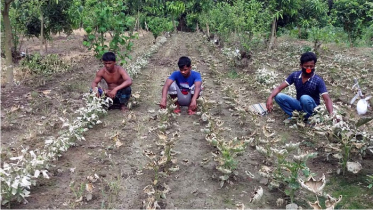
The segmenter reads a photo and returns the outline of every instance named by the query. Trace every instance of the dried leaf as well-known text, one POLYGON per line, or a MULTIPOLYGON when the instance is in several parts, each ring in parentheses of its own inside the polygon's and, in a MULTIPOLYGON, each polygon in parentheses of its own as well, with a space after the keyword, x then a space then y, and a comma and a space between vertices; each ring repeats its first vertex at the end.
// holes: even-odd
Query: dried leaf
POLYGON ((86 186, 86 191, 90 193, 94 193, 93 192, 94 187, 92 183, 87 183, 86 186))
POLYGON ((93 197, 91 193, 88 193, 86 196, 86 200, 88 201, 92 200, 93 197))
POLYGON ((318 200, 313 203, 309 202, 307 203, 315 210, 322 210, 322 207, 320 205, 318 200))
POLYGON ((318 180, 316 180, 313 176, 309 177, 307 181, 302 181, 304 180, 299 179, 299 181, 302 187, 318 195, 321 195, 322 193, 323 188, 324 188, 326 183, 325 179, 325 175, 323 173, 323 176, 318 180))
POLYGON ((325 205, 327 210, 332 210, 336 207, 334 206, 339 203, 342 199, 342 195, 339 196, 338 199, 333 198, 333 197, 328 194, 327 195, 327 200, 325 201, 325 205))
POLYGON ((262 198, 263 194, 263 190, 261 186, 259 186, 259 188, 254 191, 251 196, 250 203, 254 203, 257 202, 262 198))
POLYGON ((143 189, 144 193, 146 193, 147 195, 151 195, 155 193, 155 191, 153 185, 148 185, 143 189))
POLYGON ((74 201, 78 203, 79 202, 83 201, 83 196, 82 196, 76 200, 74 201))
POLYGON ((46 95, 50 94, 51 90, 46 90, 42 91, 43 94, 46 95))
POLYGON ((117 142, 116 140, 115 146, 118 148, 124 144, 118 140, 117 142))
POLYGON ((347 170, 355 174, 359 172, 362 168, 362 165, 358 162, 347 162, 347 170))

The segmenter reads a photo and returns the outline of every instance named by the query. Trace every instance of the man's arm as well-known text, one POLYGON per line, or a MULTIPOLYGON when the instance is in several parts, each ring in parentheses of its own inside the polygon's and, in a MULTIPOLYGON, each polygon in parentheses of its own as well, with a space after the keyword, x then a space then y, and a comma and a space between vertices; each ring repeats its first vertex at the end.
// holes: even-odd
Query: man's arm
POLYGON ((327 94, 322 94, 323 99, 325 103, 327 109, 331 117, 333 114, 333 105, 332 101, 329 96, 329 94, 325 93, 327 94))
POLYGON ((99 70, 96 74, 95 78, 91 84, 91 88, 94 89, 96 86, 97 88, 98 83, 101 81, 102 77, 102 70, 99 70))
POLYGON ((195 110, 197 106, 197 102, 196 101, 199 96, 199 95, 201 91, 201 86, 202 82, 201 81, 198 81, 194 82, 194 84, 195 88, 193 97, 191 101, 189 109, 191 110, 195 110))
POLYGON ((286 81, 284 82, 274 89, 270 95, 267 100, 266 107, 269 113, 270 112, 271 112, 273 108, 273 98, 285 88, 289 85, 288 84, 286 81))
POLYGON ((129 86, 132 85, 132 80, 126 71, 122 68, 120 68, 119 72, 122 77, 123 81, 124 79, 123 83, 113 89, 116 93, 119 90, 129 86))
POLYGON ((168 78, 165 83, 162 89, 162 97, 160 105, 161 108, 166 108, 167 102, 167 100, 168 90, 171 85, 174 81, 174 80, 168 78))
POLYGON ((194 83, 195 87, 194 94, 192 100, 195 100, 196 101, 201 91, 201 86, 202 82, 201 81, 197 81, 194 83))
POLYGON ((105 93, 111 98, 114 98, 116 95, 117 91, 118 91, 123 88, 130 86, 132 84, 132 80, 128 74, 124 69, 120 67, 119 72, 119 73, 124 81, 119 85, 112 90, 105 93))

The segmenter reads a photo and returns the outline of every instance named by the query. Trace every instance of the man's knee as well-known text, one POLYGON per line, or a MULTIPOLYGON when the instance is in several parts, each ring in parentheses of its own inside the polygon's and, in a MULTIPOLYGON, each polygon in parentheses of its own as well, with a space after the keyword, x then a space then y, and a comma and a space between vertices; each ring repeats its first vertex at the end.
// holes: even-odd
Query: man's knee
POLYGON ((302 104, 304 104, 315 103, 313 98, 311 96, 307 95, 302 95, 300 98, 301 105, 302 104))
POLYGON ((282 93, 278 93, 275 97, 276 98, 274 98, 276 102, 280 102, 284 100, 287 95, 282 93))
POLYGON ((170 86, 168 90, 168 94, 171 95, 177 95, 178 87, 176 83, 177 82, 173 82, 170 86))

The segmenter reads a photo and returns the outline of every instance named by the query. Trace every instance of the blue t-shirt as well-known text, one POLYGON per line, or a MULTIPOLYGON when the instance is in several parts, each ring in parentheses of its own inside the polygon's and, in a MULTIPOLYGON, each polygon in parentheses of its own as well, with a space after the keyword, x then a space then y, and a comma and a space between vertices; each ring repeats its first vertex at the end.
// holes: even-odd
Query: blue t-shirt
POLYGON ((314 75, 310 78, 303 84, 301 75, 303 71, 297 71, 295 72, 294 72, 287 78, 285 82, 289 85, 294 84, 297 94, 297 100, 300 100, 301 95, 308 95, 314 99, 316 104, 319 105, 320 103, 320 95, 326 94, 328 93, 326 87, 326 86, 322 78, 314 73, 314 75))
POLYGON ((200 73, 195 71, 191 71, 191 74, 187 78, 182 75, 180 71, 176 71, 172 73, 169 78, 170 79, 176 82, 180 89, 188 89, 192 86, 193 86, 195 82, 202 82, 201 74, 200 73))

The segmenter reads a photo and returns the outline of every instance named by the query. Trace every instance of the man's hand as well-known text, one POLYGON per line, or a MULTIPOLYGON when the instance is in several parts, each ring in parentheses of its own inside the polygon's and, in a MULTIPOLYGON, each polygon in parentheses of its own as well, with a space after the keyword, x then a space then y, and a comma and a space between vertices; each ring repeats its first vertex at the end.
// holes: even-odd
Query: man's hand
POLYGON ((160 104, 160 108, 164 109, 165 107, 166 109, 167 101, 167 97, 166 99, 162 98, 160 104))
POLYGON ((270 96, 267 100, 266 105, 267 111, 270 112, 273 110, 273 100, 270 96))
POLYGON ((114 89, 110 91, 107 91, 106 94, 107 95, 111 98, 114 99, 116 95, 117 91, 114 89))
POLYGON ((194 110, 192 111, 196 110, 197 106, 197 104, 196 100, 191 100, 191 102, 189 106, 189 110, 194 110))

